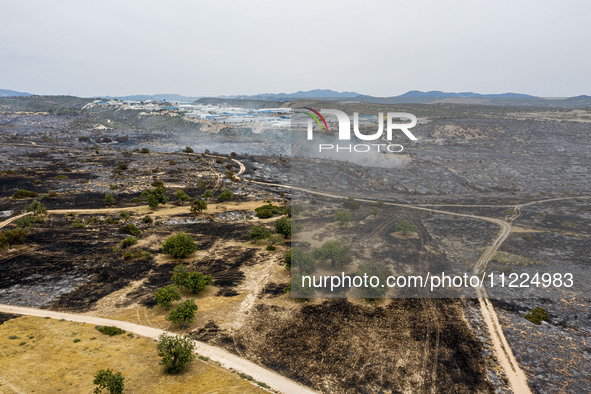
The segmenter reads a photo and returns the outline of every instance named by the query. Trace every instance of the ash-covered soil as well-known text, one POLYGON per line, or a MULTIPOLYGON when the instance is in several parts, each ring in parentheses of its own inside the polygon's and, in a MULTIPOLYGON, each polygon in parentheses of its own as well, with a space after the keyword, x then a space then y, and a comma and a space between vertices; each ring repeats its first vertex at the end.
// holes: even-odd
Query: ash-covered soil
POLYGON ((218 330, 213 323, 193 333, 196 338, 211 342, 243 355, 283 374, 323 392, 493 392, 486 376, 486 367, 482 358, 482 347, 464 320, 461 304, 456 300, 389 300, 376 305, 337 300, 303 305, 295 311, 262 303, 258 304, 249 318, 247 325, 233 336, 218 330))

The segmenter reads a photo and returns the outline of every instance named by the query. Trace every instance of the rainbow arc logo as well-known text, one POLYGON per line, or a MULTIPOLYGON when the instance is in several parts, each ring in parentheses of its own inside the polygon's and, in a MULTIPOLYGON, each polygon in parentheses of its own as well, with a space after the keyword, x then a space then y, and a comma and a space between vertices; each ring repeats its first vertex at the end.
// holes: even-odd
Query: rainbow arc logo
POLYGON ((317 111, 313 109, 308 107, 304 107, 304 109, 306 109, 312 112, 313 112, 313 114, 306 112, 302 112, 309 116, 313 118, 319 126, 321 131, 323 128, 322 123, 323 123, 325 127, 325 130, 328 131, 328 127, 325 118, 317 111), (322 120, 321 124, 320 120, 322 120))

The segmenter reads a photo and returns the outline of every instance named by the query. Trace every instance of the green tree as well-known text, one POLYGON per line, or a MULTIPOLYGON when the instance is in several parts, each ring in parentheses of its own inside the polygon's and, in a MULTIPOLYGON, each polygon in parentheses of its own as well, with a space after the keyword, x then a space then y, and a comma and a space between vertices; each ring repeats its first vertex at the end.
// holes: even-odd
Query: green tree
POLYGON ((224 202, 224 201, 228 201, 234 197, 234 194, 229 190, 224 190, 218 197, 219 201, 224 202))
POLYGON ((177 373, 181 371, 183 367, 189 364, 195 360, 194 347, 194 343, 190 338, 183 336, 170 336, 166 334, 160 335, 157 347, 158 354, 162 359, 159 363, 164 366, 165 372, 170 373, 177 373))
POLYGON ((147 203, 150 208, 154 209, 158 208, 159 204, 165 204, 169 199, 164 195, 165 190, 163 186, 159 185, 152 190, 147 190, 141 193, 141 197, 146 199, 147 203))
POLYGON ((388 287, 384 286, 389 275, 391 274, 388 268, 382 264, 380 264, 373 262, 364 262, 359 264, 356 273, 361 277, 367 274, 369 287, 362 287, 361 289, 365 298, 369 299, 382 298, 388 291, 388 287), (375 286, 371 286, 370 279, 373 277, 377 277, 380 282, 374 282, 375 286))
POLYGON ((411 222, 405 219, 403 221, 397 222, 395 227, 397 231, 399 231, 404 235, 405 235, 410 232, 417 232, 417 230, 411 222))
POLYGON ((189 197, 183 190, 178 190, 175 195, 175 199, 179 201, 179 202, 183 202, 190 198, 189 197))
POLYGON ((250 231, 249 236, 253 241, 253 243, 256 243, 261 240, 268 238, 271 234, 271 233, 265 226, 259 225, 261 226, 253 226, 250 231))
POLYGON ((47 212, 45 207, 39 200, 35 199, 26 209, 27 212, 32 212, 36 215, 43 215, 47 212))
POLYGON ((158 305, 164 308, 169 308, 172 306, 172 302, 180 300, 181 296, 178 289, 175 285, 168 285, 168 286, 158 289, 154 296, 154 299, 158 305))
POLYGON ((106 193, 108 194, 105 194, 104 201, 105 205, 110 205, 114 204, 115 200, 114 195, 110 193, 106 193))
POLYGON ((195 252, 197 249, 194 238, 187 234, 182 232, 175 235, 169 236, 165 242, 162 246, 164 254, 169 254, 176 258, 183 258, 195 252))
POLYGON ((177 285, 186 289, 194 294, 202 293, 206 288, 206 286, 213 283, 213 279, 211 276, 194 271, 189 271, 185 265, 181 264, 175 267, 173 271, 172 281, 177 285))
POLYGON ((348 211, 343 209, 342 209, 335 211, 335 219, 340 225, 344 225, 350 222, 352 218, 351 212, 348 211))
POLYGON ((315 259, 321 261, 330 260, 332 267, 339 266, 343 266, 351 263, 352 259, 350 254, 350 250, 348 245, 343 242, 339 240, 332 240, 326 242, 320 247, 313 250, 313 255, 315 259))
POLYGON ((109 393, 114 394, 119 394, 123 392, 124 386, 124 378, 121 372, 117 372, 115 373, 109 369, 105 370, 100 370, 95 374, 93 382, 97 387, 94 389, 94 393, 97 394, 101 393, 105 388, 109 393))
POLYGON ((276 221, 275 224, 275 231, 279 234, 283 235, 286 238, 290 237, 292 232, 292 226, 291 219, 290 219, 286 217, 282 217, 276 221))
POLYGON ((316 270, 315 258, 312 253, 306 253, 301 247, 295 247, 291 249, 291 261, 290 259, 291 267, 296 271, 302 275, 309 275, 313 274, 316 270))
POLYGON ((174 324, 178 324, 181 325, 181 328, 186 328, 187 324, 192 322, 194 318, 195 313, 198 308, 193 299, 189 299, 180 303, 173 309, 169 313, 166 319, 174 324))
POLYGON ((213 191, 209 189, 208 189, 203 193, 202 197, 207 200, 213 197, 213 191))
POLYGON ((297 275, 292 276, 292 279, 286 290, 292 293, 292 297, 302 300, 307 300, 312 297, 313 297, 315 292, 314 288, 306 286, 302 286, 302 275, 297 274, 297 275))
POLYGON ((282 243, 283 242, 283 238, 279 235, 275 234, 271 235, 267 238, 268 245, 266 249, 272 251, 276 250, 276 245, 278 245, 282 243))
POLYGON ((204 210, 207 210, 207 202, 204 200, 199 199, 195 199, 190 209, 192 213, 196 215, 204 210))

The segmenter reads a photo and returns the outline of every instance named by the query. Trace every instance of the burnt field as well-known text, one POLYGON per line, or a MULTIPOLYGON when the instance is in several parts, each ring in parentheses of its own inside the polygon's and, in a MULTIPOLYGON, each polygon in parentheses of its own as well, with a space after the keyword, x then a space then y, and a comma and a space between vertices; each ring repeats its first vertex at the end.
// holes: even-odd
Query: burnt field
MULTIPOLYGON (((308 252, 339 236, 351 249, 351 262, 337 268, 325 261, 316 267, 316 274, 357 273, 362 262, 377 262, 397 276, 430 272, 468 273, 499 234, 498 220, 511 221, 511 232, 486 267, 495 274, 570 269, 581 278, 589 272, 590 200, 582 197, 590 190, 588 123, 561 110, 525 108, 509 112, 501 107, 437 106, 429 116, 429 105, 391 107, 416 113, 427 120, 415 129, 420 142, 405 145, 404 154, 387 158, 391 166, 382 167, 287 157, 288 135, 275 132, 254 135, 247 129, 209 133, 178 118, 159 116, 141 117, 132 111, 86 113, 73 107, 63 112, 39 113, 7 112, 0 116, 0 222, 22 213, 37 198, 49 211, 41 221, 27 224, 25 219, 7 224, 0 232, 26 227, 24 241, 0 250, 0 303, 88 313, 186 333, 262 365, 322 392, 505 392, 509 389, 476 303, 469 300, 431 298, 436 296, 473 297, 473 292, 431 294, 425 290, 392 290, 392 300, 372 300, 354 289, 341 288, 336 298, 323 288, 307 301, 294 299, 289 295, 290 273, 286 268, 285 253, 294 245, 308 252), (171 273, 178 263, 213 277, 214 282, 203 295, 191 296, 199 307, 194 323, 187 329, 178 329, 165 320, 166 310, 154 304, 154 292, 171 283, 171 273), (257 224, 273 231, 277 216, 259 220, 254 209, 268 203, 302 209, 293 219, 303 230, 267 251, 267 242, 252 243, 248 232, 257 224), (195 238, 198 250, 184 259, 175 259, 162 253, 162 244, 169 235, 184 232, 195 238), (316 192, 411 205, 406 207, 359 201, 357 208, 346 200, 248 181, 301 185, 316 192), (162 186, 167 202, 150 209, 143 193, 162 186), (137 244, 123 251, 118 244, 130 234, 124 228, 131 223, 137 228, 137 244), (207 199, 208 207, 204 212, 190 212, 191 202, 199 198, 207 199), (335 218, 340 209, 351 215, 343 224, 335 218), (552 198, 569 199, 531 204, 527 202, 552 198), (415 229, 402 232, 400 222, 407 222, 415 229), (175 197, 180 189, 189 197, 184 201, 175 197), (221 198, 225 191, 233 193, 228 201, 221 198), (187 145, 196 149, 193 153, 182 152, 187 145)), ((534 391, 589 390, 589 336, 591 332, 588 297, 570 292, 531 297, 501 291, 490 294, 507 338, 534 391), (524 317, 535 307, 544 307, 550 317, 537 326, 524 317)))
POLYGON ((219 329, 213 322, 194 332, 195 337, 221 346, 259 362, 272 369, 323 392, 358 392, 361 387, 367 392, 400 392, 404 391, 439 392, 493 392, 492 385, 488 382, 482 345, 470 331, 463 317, 462 307, 458 300, 431 300, 405 299, 388 301, 377 305, 354 303, 345 300, 336 300, 302 305, 298 311, 277 306, 262 304, 257 305, 244 328, 233 336, 219 329))

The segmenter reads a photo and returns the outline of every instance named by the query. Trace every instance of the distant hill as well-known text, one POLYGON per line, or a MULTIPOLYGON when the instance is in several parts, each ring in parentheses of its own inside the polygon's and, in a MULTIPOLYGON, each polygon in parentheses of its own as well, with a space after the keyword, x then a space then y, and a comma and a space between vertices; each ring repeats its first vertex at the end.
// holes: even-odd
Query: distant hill
POLYGON ((31 96, 33 95, 29 93, 16 91, 12 90, 0 89, 0 97, 16 97, 27 96, 31 96))
POLYGON ((319 98, 330 98, 332 99, 361 97, 361 94, 354 92, 339 92, 328 89, 313 89, 315 90, 304 91, 300 91, 293 93, 268 93, 246 96, 220 96, 220 98, 245 99, 262 100, 282 101, 282 100, 286 101, 295 99, 312 98, 318 99, 319 98))
POLYGON ((454 98, 458 97, 481 98, 528 98, 535 97, 530 95, 517 93, 486 94, 483 94, 471 92, 454 92, 432 91, 425 92, 416 90, 413 90, 395 97, 430 98, 454 98))
POLYGON ((112 96, 100 97, 103 98, 113 98, 123 100, 137 101, 142 100, 167 101, 192 102, 201 98, 197 96, 194 97, 190 96, 185 96, 177 94, 155 94, 153 95, 138 95, 120 96, 110 97, 112 96))

